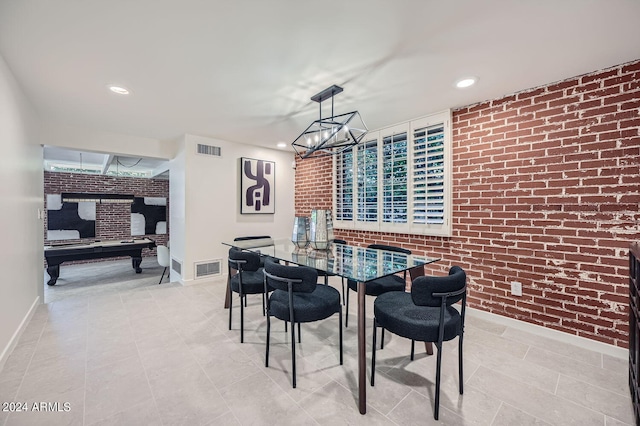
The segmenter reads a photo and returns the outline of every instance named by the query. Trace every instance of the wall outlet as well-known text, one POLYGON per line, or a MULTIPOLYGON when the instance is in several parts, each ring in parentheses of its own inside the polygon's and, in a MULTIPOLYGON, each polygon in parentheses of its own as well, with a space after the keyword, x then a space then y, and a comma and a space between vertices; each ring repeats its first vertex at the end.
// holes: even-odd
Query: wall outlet
POLYGON ((522 296, 522 284, 519 282, 513 281, 515 282, 511 282, 511 294, 515 296, 522 296))

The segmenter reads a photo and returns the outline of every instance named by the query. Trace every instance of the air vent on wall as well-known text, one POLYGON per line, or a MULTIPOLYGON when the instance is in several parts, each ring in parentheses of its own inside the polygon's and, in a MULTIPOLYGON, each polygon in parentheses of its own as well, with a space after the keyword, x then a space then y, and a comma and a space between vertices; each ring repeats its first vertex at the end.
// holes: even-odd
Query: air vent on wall
POLYGON ((171 268, 176 272, 181 275, 181 270, 182 264, 181 262, 177 260, 172 258, 172 263, 171 268))
POLYGON ((201 144, 197 144, 197 153, 199 154, 212 156, 217 157, 221 157, 221 148, 219 147, 201 144))
POLYGON ((195 279, 216 275, 221 275, 221 259, 215 260, 195 263, 195 279))

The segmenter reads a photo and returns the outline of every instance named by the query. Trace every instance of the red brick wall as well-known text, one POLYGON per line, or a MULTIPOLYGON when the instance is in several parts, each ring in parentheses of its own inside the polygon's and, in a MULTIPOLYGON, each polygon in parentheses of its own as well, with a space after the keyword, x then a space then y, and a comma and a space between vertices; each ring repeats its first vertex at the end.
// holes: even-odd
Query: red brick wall
MULTIPOLYGON (((456 263, 467 271, 469 279, 469 306, 622 347, 628 347, 628 246, 640 237, 640 60, 453 111, 453 236, 448 238, 338 230, 335 236, 360 245, 383 242, 408 248, 419 254, 443 258, 428 268, 428 273, 440 274, 456 263), (522 282, 523 297, 510 296, 511 281, 522 282)), ((316 205, 331 205, 331 181, 315 180, 316 165, 303 159, 296 170, 297 191, 314 193, 316 205), (308 190, 302 182, 314 182, 314 187, 308 190)), ((307 214, 308 200, 296 205, 296 213, 307 214)))
POLYGON ((301 160, 296 158, 295 191, 295 207, 296 215, 309 217, 312 209, 332 209, 332 204, 333 160, 331 156, 312 158, 301 160))
MULTIPOLYGON (((44 177, 45 211, 46 213, 46 194, 59 194, 63 192, 112 193, 133 194, 137 197, 163 197, 167 199, 167 219, 168 221, 169 180, 120 177, 71 173, 45 172, 44 177)), ((131 239, 131 206, 127 204, 104 204, 96 203, 96 237, 91 239, 71 240, 67 242, 81 241, 131 239)), ((146 235, 155 241, 158 245, 167 243, 168 233, 163 235, 159 234, 146 235)), ((155 256, 155 250, 143 249, 143 256, 155 256)), ((47 221, 45 213, 44 228, 45 244, 48 244, 47 235, 47 221)), ((167 232, 169 232, 169 226, 167 222, 167 232)))

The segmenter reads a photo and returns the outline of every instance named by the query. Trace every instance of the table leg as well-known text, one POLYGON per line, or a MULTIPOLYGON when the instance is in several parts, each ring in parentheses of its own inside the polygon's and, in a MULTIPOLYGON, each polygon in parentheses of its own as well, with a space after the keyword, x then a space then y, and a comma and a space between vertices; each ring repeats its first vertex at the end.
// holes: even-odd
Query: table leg
POLYGON ((230 298, 229 289, 230 285, 230 281, 231 273, 229 273, 227 278, 227 282, 225 292, 224 310, 225 309, 229 309, 230 298))
POLYGON ((46 283, 50 286, 51 286, 55 285, 59 276, 60 265, 59 264, 57 265, 52 265, 47 267, 47 273, 49 274, 50 278, 48 282, 46 283))
POLYGON ((230 295, 230 290, 229 292, 230 282, 231 276, 236 274, 238 270, 231 268, 229 268, 229 270, 227 278, 227 286, 225 290, 225 296, 224 309, 228 309, 230 304, 230 299, 229 301, 230 295))
POLYGON ((425 344, 425 349, 427 354, 429 355, 433 355, 433 346, 432 342, 424 342, 425 344))
POLYGON ((365 283, 360 282, 357 286, 357 297, 358 301, 357 305, 358 333, 358 377, 359 399, 358 397, 359 411, 362 414, 366 414, 366 388, 367 384, 366 375, 366 349, 365 314, 365 283))
POLYGON ((132 266, 136 273, 141 273, 142 271, 141 267, 140 267, 142 259, 141 257, 132 257, 132 266))

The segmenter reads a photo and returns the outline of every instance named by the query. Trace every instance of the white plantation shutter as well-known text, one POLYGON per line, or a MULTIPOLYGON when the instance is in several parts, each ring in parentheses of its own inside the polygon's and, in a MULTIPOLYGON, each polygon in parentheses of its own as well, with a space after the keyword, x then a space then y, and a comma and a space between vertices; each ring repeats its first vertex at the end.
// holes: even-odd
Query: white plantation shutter
POLYGON ((363 143, 357 146, 357 221, 364 222, 378 222, 378 143, 376 138, 363 143))
POLYGON ((422 118, 411 122, 411 165, 410 169, 411 191, 411 217, 410 232, 430 235, 451 236, 452 210, 452 163, 451 120, 450 110, 445 112, 422 118))
POLYGON ((383 222, 390 223, 407 223, 407 161, 408 157, 407 146, 407 133, 404 132, 382 137, 382 161, 383 213, 383 222))
POLYGON ((336 155, 335 170, 335 199, 334 204, 335 218, 336 224, 340 221, 352 221, 354 218, 353 212, 354 206, 354 184, 353 161, 353 148, 349 148, 336 155))
POLYGON ((413 131, 414 142, 413 147, 413 224, 444 224, 445 207, 444 203, 445 193, 444 179, 445 175, 444 158, 444 123, 417 129, 413 131))

